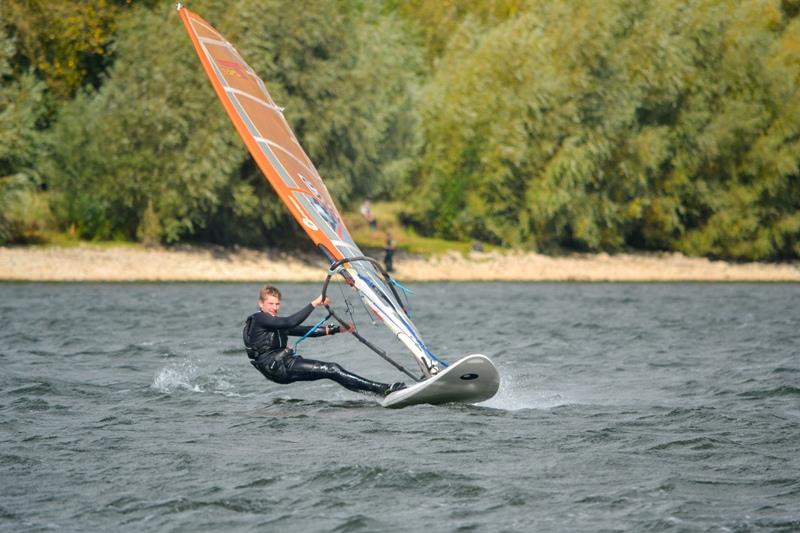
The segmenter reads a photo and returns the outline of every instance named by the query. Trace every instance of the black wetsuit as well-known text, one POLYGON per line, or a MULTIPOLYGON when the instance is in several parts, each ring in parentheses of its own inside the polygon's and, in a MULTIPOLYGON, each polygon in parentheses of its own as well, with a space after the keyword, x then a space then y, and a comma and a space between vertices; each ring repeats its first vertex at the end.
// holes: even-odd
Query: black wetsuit
MULTIPOLYGON (((248 317, 243 334, 245 345, 252 364, 268 379, 280 384, 286 384, 298 381, 312 381, 322 379, 330 379, 351 390, 370 392, 383 395, 390 385, 369 380, 347 371, 335 363, 306 359, 296 354, 287 345, 289 336, 304 336, 313 328, 299 325, 313 312, 313 306, 309 304, 289 317, 276 317, 263 312, 258 312, 248 317)), ((325 330, 322 328, 309 334, 309 338, 326 335, 325 330)), ((333 331, 338 332, 338 327, 333 331)))

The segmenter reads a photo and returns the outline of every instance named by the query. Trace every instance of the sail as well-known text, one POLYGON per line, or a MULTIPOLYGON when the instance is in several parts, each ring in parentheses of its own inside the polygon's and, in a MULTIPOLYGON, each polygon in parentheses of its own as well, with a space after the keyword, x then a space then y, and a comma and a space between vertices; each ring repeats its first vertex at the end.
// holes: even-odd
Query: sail
POLYGON ((315 244, 339 270, 347 282, 355 288, 364 302, 411 352, 426 377, 438 372, 440 361, 429 351, 395 294, 371 261, 345 261, 365 255, 353 240, 317 170, 299 143, 283 114, 282 108, 274 102, 264 83, 227 40, 199 15, 178 4, 178 11, 205 71, 220 101, 259 168, 297 221, 315 244))

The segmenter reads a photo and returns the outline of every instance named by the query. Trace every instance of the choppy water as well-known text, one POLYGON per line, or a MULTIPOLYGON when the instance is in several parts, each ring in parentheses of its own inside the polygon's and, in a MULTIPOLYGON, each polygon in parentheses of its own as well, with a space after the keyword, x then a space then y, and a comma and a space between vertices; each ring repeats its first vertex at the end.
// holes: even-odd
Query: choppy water
MULTIPOLYGON (((393 411, 326 381, 280 387, 264 380, 248 363, 239 345, 242 318, 254 309, 256 284, 0 284, 0 529, 7 531, 607 531, 798 531, 800 521, 800 285, 694 284, 424 284, 414 286, 414 318, 430 346, 444 358, 481 351, 495 360, 503 376, 499 395, 482 405, 420 406, 393 411)), ((327 356, 369 377, 390 381, 403 377, 347 335, 306 341, 304 355, 327 356)), ((318 285, 284 285, 284 311, 291 311, 317 294, 318 285)))

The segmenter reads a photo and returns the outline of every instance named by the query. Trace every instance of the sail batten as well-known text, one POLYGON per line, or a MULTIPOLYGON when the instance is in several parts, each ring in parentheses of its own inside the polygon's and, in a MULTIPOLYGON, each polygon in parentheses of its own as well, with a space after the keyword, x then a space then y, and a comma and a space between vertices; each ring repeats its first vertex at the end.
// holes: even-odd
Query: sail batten
POLYGON ((266 107, 278 112, 282 112, 281 108, 276 105, 272 102, 268 102, 253 95, 233 88, 226 88, 226 92, 235 95, 239 97, 247 98, 266 107))

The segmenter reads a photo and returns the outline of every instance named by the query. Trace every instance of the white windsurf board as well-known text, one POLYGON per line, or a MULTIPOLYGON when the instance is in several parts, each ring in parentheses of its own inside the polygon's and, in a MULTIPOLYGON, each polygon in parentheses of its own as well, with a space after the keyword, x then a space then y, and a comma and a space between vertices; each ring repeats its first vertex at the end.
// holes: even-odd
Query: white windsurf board
POLYGON ((388 395, 381 403, 382 407, 395 408, 418 404, 439 404, 455 402, 466 403, 478 403, 489 399, 496 393, 499 387, 499 373, 489 358, 479 354, 473 354, 465 357, 451 364, 430 378, 388 395))

